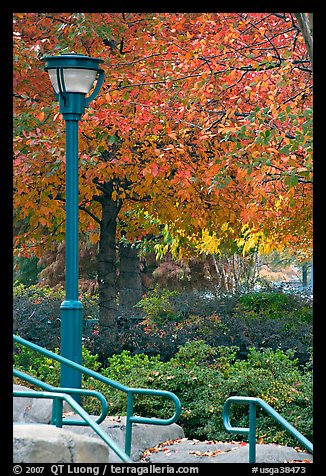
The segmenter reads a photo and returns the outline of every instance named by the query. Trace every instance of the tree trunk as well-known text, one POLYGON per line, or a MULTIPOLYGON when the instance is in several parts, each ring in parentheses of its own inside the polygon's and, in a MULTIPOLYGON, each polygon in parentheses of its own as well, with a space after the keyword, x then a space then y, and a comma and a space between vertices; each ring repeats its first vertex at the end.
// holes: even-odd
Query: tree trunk
POLYGON ((121 243, 119 247, 120 263, 120 290, 119 309, 122 311, 127 311, 132 312, 132 307, 142 298, 142 285, 140 271, 140 263, 137 250, 128 243, 121 243))
POLYGON ((308 284, 308 268, 307 263, 304 263, 302 267, 302 286, 305 288, 307 288, 308 284))
POLYGON ((299 24, 300 29, 303 35, 308 52, 310 60, 311 66, 313 69, 313 13, 295 13, 295 15, 299 24))
POLYGON ((117 215, 120 208, 117 203, 113 201, 110 194, 105 194, 96 198, 102 204, 102 216, 100 230, 100 234, 99 249, 97 258, 98 270, 99 302, 99 325, 101 329, 113 337, 117 336, 118 331, 117 322, 116 295, 116 225, 117 215))

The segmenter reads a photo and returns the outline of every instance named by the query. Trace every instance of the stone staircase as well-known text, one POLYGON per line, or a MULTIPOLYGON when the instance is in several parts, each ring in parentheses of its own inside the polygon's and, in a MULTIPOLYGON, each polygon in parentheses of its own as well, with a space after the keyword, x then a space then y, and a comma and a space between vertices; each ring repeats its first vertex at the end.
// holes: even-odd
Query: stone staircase
MULTIPOLYGON (((13 411, 13 419, 14 423, 13 438, 14 463, 121 463, 120 459, 95 433, 89 426, 67 426, 60 428, 50 425, 52 409, 52 399, 14 398, 13 411)), ((131 459, 136 462, 143 463, 194 463, 248 463, 248 447, 247 443, 235 442, 225 443, 221 442, 190 440, 184 437, 183 429, 175 423, 167 426, 158 426, 135 423, 133 427, 133 432, 131 452, 131 459)), ((312 455, 294 448, 283 446, 258 444, 256 449, 257 453, 257 463, 284 463, 288 462, 309 463, 313 461, 312 455)), ((125 432, 125 417, 111 417, 106 418, 99 426, 109 435, 120 448, 124 448, 125 432)), ((23 390, 28 388, 22 386, 14 385, 14 390, 23 390)), ((69 414, 70 420, 79 416, 69 414)), ((70 408, 64 407, 64 412, 69 412, 70 408)))
MULTIPOLYGON (((117 463, 122 461, 97 435, 89 426, 66 426, 60 428, 50 425, 52 410, 52 399, 37 399, 21 397, 14 397, 13 408, 14 463, 29 462, 53 462, 82 463, 93 462, 96 454, 96 463, 104 462, 117 463)), ((134 423, 131 452, 132 461, 139 461, 146 449, 168 440, 180 439, 184 437, 184 433, 181 427, 176 424, 161 426, 134 423)), ((125 417, 108 417, 99 425, 107 433, 120 448, 124 448, 125 436, 125 417)), ((70 414, 67 404, 64 408, 64 412, 69 412, 69 419, 79 419, 79 416, 70 414)), ((14 390, 31 390, 26 387, 14 384, 14 390)), ((96 415, 91 418, 96 419, 96 415)))

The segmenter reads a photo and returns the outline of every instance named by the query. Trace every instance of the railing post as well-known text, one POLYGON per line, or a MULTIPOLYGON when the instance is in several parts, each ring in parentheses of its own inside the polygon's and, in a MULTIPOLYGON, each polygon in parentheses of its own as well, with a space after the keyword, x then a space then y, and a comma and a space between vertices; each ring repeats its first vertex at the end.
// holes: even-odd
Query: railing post
POLYGON ((132 430, 132 423, 131 418, 133 415, 133 408, 134 396, 133 392, 129 391, 128 392, 127 408, 126 421, 126 426, 125 447, 125 452, 129 457, 131 454, 131 450, 132 430))
POLYGON ((255 463, 256 461, 256 403, 254 402, 249 402, 249 463, 255 463))
POLYGON ((62 428, 62 424, 63 400, 59 397, 55 397, 53 400, 52 411, 52 415, 51 424, 55 424, 56 427, 61 428, 62 428))

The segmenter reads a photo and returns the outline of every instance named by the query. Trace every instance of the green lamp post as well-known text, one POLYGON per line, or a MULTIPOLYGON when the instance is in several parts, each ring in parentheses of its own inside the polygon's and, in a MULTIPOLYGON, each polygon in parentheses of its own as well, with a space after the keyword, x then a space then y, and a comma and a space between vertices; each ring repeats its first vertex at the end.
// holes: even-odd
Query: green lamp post
MULTIPOLYGON (((65 299, 61 306, 61 355, 79 364, 82 364, 82 305, 78 298, 78 123, 85 109, 97 95, 104 81, 104 71, 98 66, 103 60, 73 53, 56 56, 48 56, 41 58, 45 65, 45 69, 49 74, 56 97, 59 101, 60 110, 66 125, 66 270, 65 299), (96 80, 96 85, 90 96, 85 97, 91 90, 96 80)), ((61 368, 61 387, 70 388, 81 388, 81 373, 62 363, 61 368)))

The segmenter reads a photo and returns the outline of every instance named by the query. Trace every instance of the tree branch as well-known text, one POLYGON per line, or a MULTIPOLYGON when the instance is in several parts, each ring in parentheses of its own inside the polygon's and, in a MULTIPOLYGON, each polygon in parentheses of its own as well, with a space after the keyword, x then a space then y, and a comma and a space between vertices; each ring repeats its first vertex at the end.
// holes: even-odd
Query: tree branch
MULTIPOLYGON (((85 212, 99 224, 101 224, 101 220, 88 209, 84 206, 83 205, 79 205, 78 208, 83 211, 85 212)), ((57 195, 56 197, 50 197, 53 198, 55 200, 61 201, 65 203, 66 202, 65 198, 62 197, 57 195)))
POLYGON ((79 209, 85 212, 92 218, 100 225, 101 224, 101 220, 88 209, 85 207, 81 205, 80 204, 79 209))

